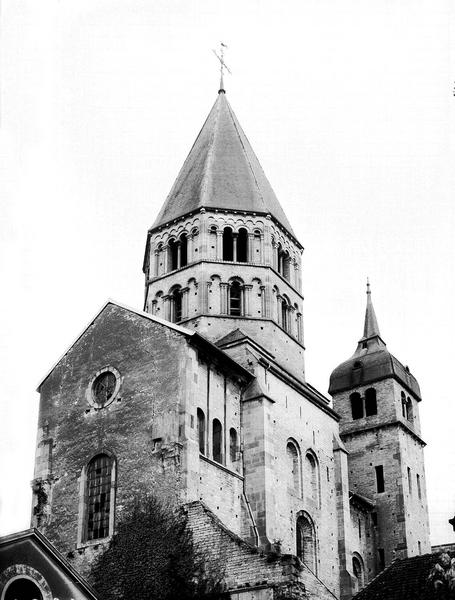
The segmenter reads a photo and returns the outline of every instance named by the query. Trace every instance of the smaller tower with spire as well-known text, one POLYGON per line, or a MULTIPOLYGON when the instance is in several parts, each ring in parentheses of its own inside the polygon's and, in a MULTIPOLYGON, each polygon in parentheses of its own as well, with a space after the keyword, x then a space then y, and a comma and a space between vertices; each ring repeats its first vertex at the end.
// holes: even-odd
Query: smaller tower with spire
POLYGON ((370 577, 381 570, 396 558, 403 558, 431 551, 423 451, 425 444, 421 437, 419 416, 420 390, 417 380, 406 367, 391 354, 381 336, 371 297, 370 285, 367 281, 367 301, 363 334, 352 357, 338 366, 331 374, 329 392, 333 398, 334 409, 341 416, 340 434, 348 452, 348 464, 351 493, 358 494, 371 500, 373 506, 370 517, 375 535, 375 544, 371 543, 366 556, 362 557, 370 577))

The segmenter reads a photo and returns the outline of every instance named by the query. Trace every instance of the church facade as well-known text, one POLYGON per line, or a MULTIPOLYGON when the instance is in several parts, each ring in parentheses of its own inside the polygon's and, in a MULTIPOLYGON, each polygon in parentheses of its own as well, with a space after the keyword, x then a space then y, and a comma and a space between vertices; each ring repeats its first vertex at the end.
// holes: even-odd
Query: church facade
POLYGON ((40 404, 33 500, 32 525, 47 538, 81 576, 89 576, 91 564, 109 543, 122 514, 139 496, 152 492, 168 504, 185 506, 196 543, 224 560, 226 585, 233 598, 278 598, 292 588, 295 597, 349 599, 393 560, 430 552, 429 530, 423 452, 419 418, 420 389, 415 378, 388 350, 382 341, 368 288, 364 333, 353 356, 332 372, 329 390, 332 402, 307 382, 304 361, 302 271, 302 248, 225 96, 222 88, 153 226, 148 231, 144 260, 145 298, 142 311, 109 300, 39 385, 40 404))

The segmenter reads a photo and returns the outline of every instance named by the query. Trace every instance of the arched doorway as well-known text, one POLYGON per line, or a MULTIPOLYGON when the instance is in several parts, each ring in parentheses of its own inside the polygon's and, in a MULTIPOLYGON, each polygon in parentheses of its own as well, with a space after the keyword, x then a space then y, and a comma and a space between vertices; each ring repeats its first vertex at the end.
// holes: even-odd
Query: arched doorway
POLYGON ((4 600, 43 600, 43 596, 38 586, 30 579, 22 577, 13 580, 8 586, 4 596, 4 600))

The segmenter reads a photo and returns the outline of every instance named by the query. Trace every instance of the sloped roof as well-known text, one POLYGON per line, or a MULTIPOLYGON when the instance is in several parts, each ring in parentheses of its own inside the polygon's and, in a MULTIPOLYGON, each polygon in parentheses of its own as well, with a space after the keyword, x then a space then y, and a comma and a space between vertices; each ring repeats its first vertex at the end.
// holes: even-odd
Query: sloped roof
POLYGON ((152 226, 152 230, 174 219, 202 208, 246 211, 272 215, 289 233, 295 237, 290 224, 265 174, 225 95, 221 89, 217 98, 157 218, 152 226))
MULTIPOLYGON (((56 548, 47 538, 46 536, 37 529, 33 528, 7 535, 0 538, 0 550, 3 548, 12 548, 17 544, 23 541, 28 541, 33 545, 38 547, 45 553, 48 558, 59 570, 64 576, 70 579, 72 583, 76 585, 86 598, 93 600, 97 600, 98 596, 96 592, 88 583, 72 566, 69 562, 56 548)), ((24 562, 29 561, 33 558, 34 554, 29 552, 27 556, 23 555, 24 562)), ((11 549, 7 551, 11 554, 11 549)))
POLYGON ((183 335, 194 343, 202 345, 215 355, 222 356, 224 361, 249 380, 253 376, 231 357, 220 348, 219 348, 209 340, 197 332, 184 327, 151 314, 128 306, 111 299, 107 300, 96 314, 72 342, 54 364, 37 386, 38 393, 42 385, 60 362, 108 306, 112 305, 124 310, 131 312, 143 318, 156 323, 173 330, 183 335))
POLYGON ((395 561, 370 582, 364 589, 354 596, 354 600, 441 600, 444 596, 439 592, 435 590, 434 585, 428 582, 428 577, 432 568, 439 556, 435 554, 426 554, 395 561))

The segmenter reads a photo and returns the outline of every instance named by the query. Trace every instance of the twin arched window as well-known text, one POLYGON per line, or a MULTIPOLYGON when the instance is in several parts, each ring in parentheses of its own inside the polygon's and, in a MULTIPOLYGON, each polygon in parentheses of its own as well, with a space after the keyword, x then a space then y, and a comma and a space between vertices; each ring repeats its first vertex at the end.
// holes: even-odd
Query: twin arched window
POLYGON ((244 262, 248 262, 248 231, 244 228, 240 228, 238 232, 233 232, 232 227, 225 227, 223 231, 223 261, 244 262))
POLYGON ((351 409, 352 419, 356 420, 364 417, 364 415, 367 417, 377 415, 377 405, 376 390, 373 388, 368 388, 365 392, 365 398, 361 397, 360 393, 356 392, 352 393, 350 396, 351 409))
POLYGON ((175 239, 171 239, 168 244, 168 262, 170 271, 180 268, 187 265, 188 259, 188 244, 187 237, 186 233, 182 233, 179 238, 175 239))
POLYGON ((113 458, 104 452, 93 457, 88 464, 85 471, 85 488, 84 493, 85 497, 84 508, 84 529, 82 537, 84 541, 90 541, 105 538, 112 534, 113 528, 113 514, 115 479, 115 463, 113 458))

